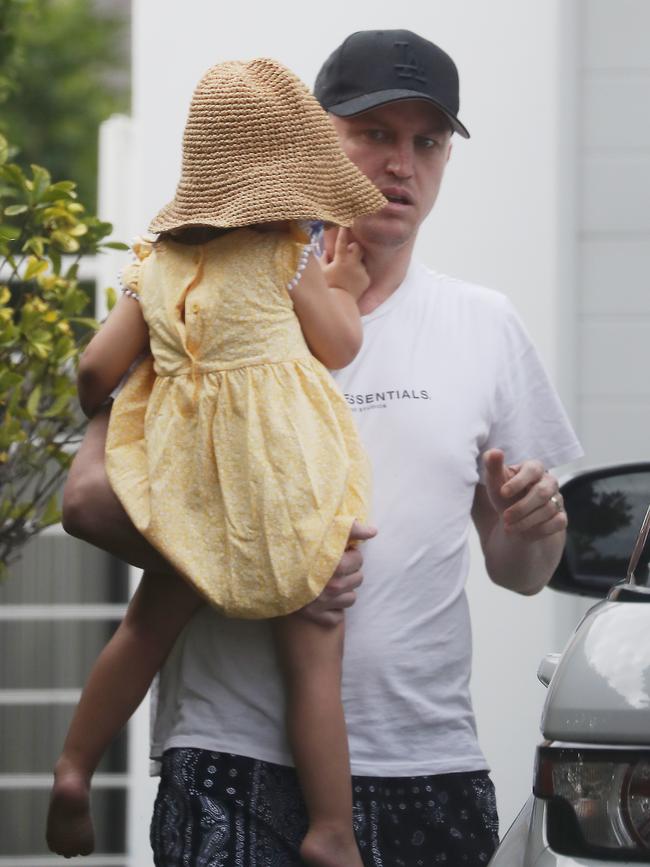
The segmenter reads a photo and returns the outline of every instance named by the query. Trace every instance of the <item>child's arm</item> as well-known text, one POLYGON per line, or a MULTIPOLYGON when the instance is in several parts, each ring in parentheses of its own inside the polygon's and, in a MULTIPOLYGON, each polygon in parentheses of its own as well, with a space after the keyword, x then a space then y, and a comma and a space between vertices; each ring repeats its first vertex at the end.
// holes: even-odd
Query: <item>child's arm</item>
POLYGON ((311 353, 330 369, 339 369, 350 363, 358 353, 362 342, 362 326, 357 300, 369 286, 369 278, 362 261, 362 250, 356 242, 350 242, 348 230, 340 229, 337 236, 333 260, 324 271, 315 256, 311 254, 302 276, 292 292, 294 308, 311 353))
POLYGON ((91 417, 106 400, 139 355, 148 348, 149 340, 148 330, 138 301, 127 295, 123 295, 120 299, 99 331, 91 340, 80 359, 77 382, 81 407, 86 416, 91 417))

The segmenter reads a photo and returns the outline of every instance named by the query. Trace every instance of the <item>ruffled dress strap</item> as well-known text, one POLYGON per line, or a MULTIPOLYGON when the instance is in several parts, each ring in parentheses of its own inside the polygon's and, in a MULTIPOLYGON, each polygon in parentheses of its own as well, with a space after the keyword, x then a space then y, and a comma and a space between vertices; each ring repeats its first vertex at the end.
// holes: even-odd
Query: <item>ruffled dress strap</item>
POLYGON ((297 285, 306 267, 309 257, 312 253, 318 257, 322 256, 323 252, 324 224, 319 221, 299 221, 296 225, 297 229, 292 232, 294 238, 303 244, 303 248, 300 254, 296 270, 286 287, 290 293, 297 285))
POLYGON ((123 270, 119 278, 121 293, 139 301, 140 297, 140 283, 142 263, 151 255, 154 245, 152 241, 139 237, 134 240, 131 249, 133 260, 123 270))
MULTIPOLYGON (((123 294, 140 302, 141 278, 142 264, 150 256, 154 246, 153 242, 139 237, 134 240, 131 249, 133 261, 127 265, 119 276, 120 289, 123 294)), ((151 368, 153 363, 149 352, 142 352, 133 362, 124 376, 110 395, 110 400, 115 400, 123 389, 125 384, 129 378, 145 359, 149 359, 151 368)), ((153 375, 153 367, 149 375, 153 375)))

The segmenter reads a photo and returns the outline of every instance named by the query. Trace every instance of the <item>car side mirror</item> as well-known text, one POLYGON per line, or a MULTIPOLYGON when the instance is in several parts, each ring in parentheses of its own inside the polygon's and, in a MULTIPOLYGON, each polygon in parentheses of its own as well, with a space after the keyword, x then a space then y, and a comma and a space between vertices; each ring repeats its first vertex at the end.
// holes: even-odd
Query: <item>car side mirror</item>
MULTIPOLYGON (((549 584, 553 589, 574 594, 605 598, 613 585, 625 578, 632 553, 650 501, 650 462, 642 462, 580 472, 563 481, 561 488, 568 519, 567 540, 561 561, 549 584)), ((649 543, 641 553, 635 572, 637 585, 650 585, 648 573, 649 543)))

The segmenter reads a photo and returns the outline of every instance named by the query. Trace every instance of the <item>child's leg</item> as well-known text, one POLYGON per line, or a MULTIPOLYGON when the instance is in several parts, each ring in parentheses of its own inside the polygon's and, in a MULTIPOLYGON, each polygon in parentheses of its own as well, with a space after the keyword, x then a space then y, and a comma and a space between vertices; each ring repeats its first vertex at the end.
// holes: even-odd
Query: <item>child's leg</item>
POLYGON ((85 686, 68 731, 61 756, 56 764, 47 825, 47 842, 51 850, 68 857, 79 854, 87 854, 93 850, 94 838, 89 806, 90 781, 104 751, 142 701, 154 676, 161 666, 180 632, 200 603, 200 598, 184 581, 174 574, 145 572, 130 603, 123 621, 96 661, 85 686))
POLYGON ((275 639, 286 682, 287 704, 287 730, 309 818, 309 830, 301 848, 301 856, 306 863, 315 867, 362 867, 362 861, 355 841, 352 824, 352 796, 347 735, 340 691, 344 624, 324 627, 296 613, 273 621, 275 639))

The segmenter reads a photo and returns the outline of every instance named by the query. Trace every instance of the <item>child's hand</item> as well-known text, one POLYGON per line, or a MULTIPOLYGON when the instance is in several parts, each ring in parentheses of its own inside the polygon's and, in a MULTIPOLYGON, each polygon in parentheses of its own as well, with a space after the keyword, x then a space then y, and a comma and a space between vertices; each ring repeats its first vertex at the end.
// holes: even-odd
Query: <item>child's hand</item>
POLYGON ((358 243, 350 240, 350 231, 346 228, 339 228, 334 247, 334 254, 332 260, 327 262, 325 256, 320 262, 329 288, 339 288, 345 290, 357 300, 363 295, 370 283, 370 279, 363 262, 363 251, 358 243))

